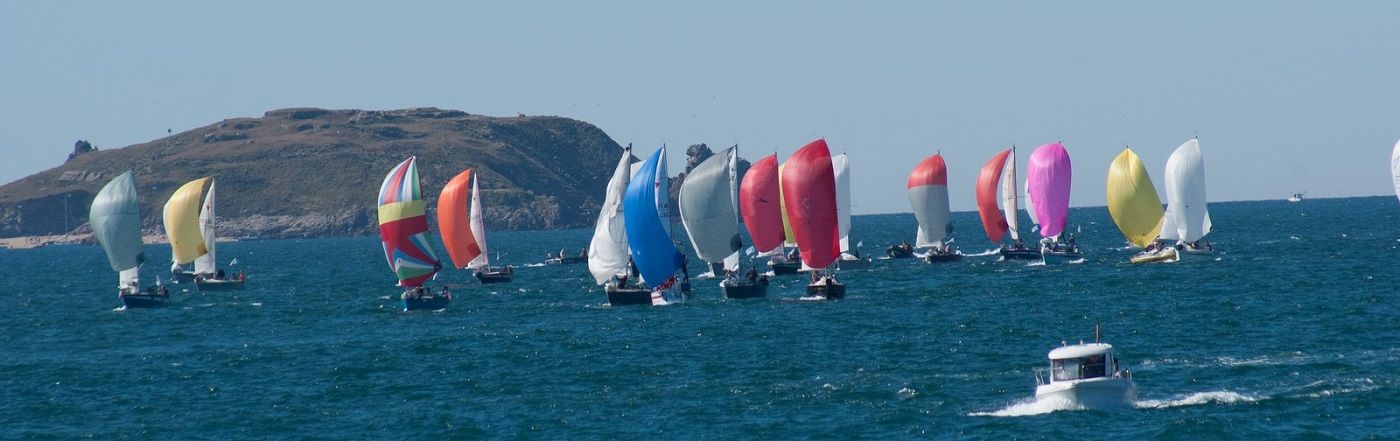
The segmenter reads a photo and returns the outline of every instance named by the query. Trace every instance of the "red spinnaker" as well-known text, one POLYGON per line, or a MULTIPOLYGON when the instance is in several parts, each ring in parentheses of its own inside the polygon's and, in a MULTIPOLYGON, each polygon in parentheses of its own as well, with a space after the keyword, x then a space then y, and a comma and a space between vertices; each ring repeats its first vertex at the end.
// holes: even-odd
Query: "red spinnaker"
POLYGON ((805 266, 812 268, 823 268, 832 264, 839 255, 839 231, 837 209, 835 176, 828 147, 824 139, 818 139, 797 150, 784 165, 782 173, 782 192, 791 226, 805 266))
POLYGON ((438 200, 438 210, 439 228, 442 239, 455 267, 464 268, 481 253, 480 246, 476 241, 471 229, 469 215, 472 169, 467 169, 454 177, 445 186, 438 200))
POLYGON ((742 180, 739 191, 739 204, 744 223, 758 252, 765 253, 781 247, 785 239, 779 193, 777 155, 773 154, 763 158, 752 164, 742 180))
POLYGON ((1011 150, 1007 149, 999 153, 984 165, 979 175, 976 190, 977 205, 983 226, 989 240, 995 243, 1000 243, 1008 230, 1008 224, 998 204, 998 189, 1005 162, 1011 150))

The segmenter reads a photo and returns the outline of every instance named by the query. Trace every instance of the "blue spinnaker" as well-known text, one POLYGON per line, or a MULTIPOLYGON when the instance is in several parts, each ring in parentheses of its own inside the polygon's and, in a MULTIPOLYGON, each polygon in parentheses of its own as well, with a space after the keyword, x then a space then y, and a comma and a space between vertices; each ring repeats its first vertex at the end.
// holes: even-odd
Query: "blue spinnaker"
POLYGON ((683 261, 683 257, 675 247, 669 232, 670 228, 669 184, 666 171, 665 147, 661 147, 646 160, 628 185, 624 200, 624 214, 630 253, 643 282, 652 287, 658 286, 674 274, 683 261))

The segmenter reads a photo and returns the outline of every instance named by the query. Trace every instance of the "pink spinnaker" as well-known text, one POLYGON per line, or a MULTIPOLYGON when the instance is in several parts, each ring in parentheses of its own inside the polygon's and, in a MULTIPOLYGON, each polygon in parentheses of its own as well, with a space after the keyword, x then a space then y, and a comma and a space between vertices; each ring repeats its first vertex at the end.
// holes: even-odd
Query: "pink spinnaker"
POLYGON ((1027 190, 1034 203, 1035 214, 1040 223, 1040 234, 1044 237, 1055 237, 1064 231, 1067 219, 1071 182, 1071 164, 1069 155, 1062 145, 1057 142, 1040 146, 1034 151, 1028 160, 1027 181, 1027 190))

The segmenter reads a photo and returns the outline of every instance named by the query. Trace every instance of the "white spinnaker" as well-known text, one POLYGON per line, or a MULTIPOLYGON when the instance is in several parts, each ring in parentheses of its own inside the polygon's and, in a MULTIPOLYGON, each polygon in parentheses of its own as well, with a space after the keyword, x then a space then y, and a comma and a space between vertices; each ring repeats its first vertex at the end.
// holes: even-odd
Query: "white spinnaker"
POLYGON ((1396 193, 1398 198, 1400 198, 1400 141, 1397 142, 1393 149, 1391 161, 1391 172, 1396 193))
POLYGON ((216 247, 215 187, 216 181, 211 178, 209 187, 201 208, 199 219, 200 230, 206 249, 206 253, 196 258, 194 262, 194 273, 211 275, 217 273, 216 247))
POLYGON ((588 254, 589 270, 598 285, 604 284, 614 276, 626 272, 629 254, 622 203, 624 194, 634 171, 631 165, 631 150, 629 146, 623 150, 621 158, 608 184, 603 205, 595 225, 595 232, 590 243, 588 254))
MULTIPOLYGON (((692 169, 685 178, 679 191, 678 202, 681 221, 698 256, 703 260, 710 263, 725 262, 728 257, 735 256, 740 249, 737 210, 735 203, 733 169, 733 148, 721 155, 713 155, 692 169)), ((737 257, 735 263, 737 270, 737 257)))
POLYGON ((947 185, 930 184, 917 186, 907 190, 913 210, 919 225, 916 235, 915 247, 926 247, 941 246, 947 237, 947 233, 951 218, 949 207, 947 185))
POLYGON ((1163 232, 1164 238, 1175 239, 1187 242, 1195 242, 1209 233, 1212 225, 1208 214, 1205 184, 1205 173, 1203 157, 1198 141, 1193 139, 1179 146, 1168 159, 1164 178, 1168 204, 1166 215, 1171 217, 1163 226, 1164 231, 1169 226, 1175 230, 1175 237, 1163 232))
POLYGON ((1013 241, 1019 240, 1018 223, 1016 158, 1014 146, 1006 159, 1001 177, 1001 203, 1009 234, 1013 241))
POLYGON ((95 197, 89 211, 89 220, 94 236, 106 252, 112 269, 120 273, 119 278, 122 287, 138 282, 139 267, 144 261, 139 210, 139 199, 134 178, 131 172, 127 171, 115 178, 103 187, 95 197))
POLYGON ((850 251, 849 236, 851 225, 851 209, 850 180, 848 157, 845 153, 831 157, 835 179, 840 251, 844 253, 850 251))
POLYGON ((467 264, 467 268, 472 269, 480 268, 484 267, 489 268, 489 254, 485 238, 485 231, 483 219, 483 214, 479 191, 479 174, 472 175, 472 190, 471 197, 472 199, 469 211, 469 222, 473 237, 479 248, 480 254, 467 264))

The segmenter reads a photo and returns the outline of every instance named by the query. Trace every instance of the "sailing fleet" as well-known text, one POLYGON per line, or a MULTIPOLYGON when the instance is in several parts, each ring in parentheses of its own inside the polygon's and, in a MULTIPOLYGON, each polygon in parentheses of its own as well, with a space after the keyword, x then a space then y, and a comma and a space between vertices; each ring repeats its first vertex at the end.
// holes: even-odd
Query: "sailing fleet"
MULTIPOLYGON (((673 216, 666 147, 658 148, 643 160, 636 157, 630 145, 623 149, 609 180, 586 255, 588 271, 611 305, 664 305, 686 302, 694 284, 674 228, 683 228, 691 247, 708 268, 697 280, 716 279, 726 299, 765 297, 771 276, 808 273, 804 299, 841 300, 848 289, 836 271, 866 268, 872 260, 851 243, 850 157, 832 153, 824 138, 804 144, 782 163, 776 154, 761 157, 741 176, 738 145, 712 155, 691 169, 681 182, 673 216), (741 226, 752 243, 745 247, 741 226), (758 271, 764 258, 769 271, 758 271)), ((1068 150, 1059 141, 1034 148, 1026 162, 1022 187, 1016 146, 997 152, 981 168, 974 187, 981 226, 1002 260, 1030 260, 1049 265, 1083 261, 1068 214, 1072 167, 1068 150), (1027 243, 1021 216, 1022 205, 1039 242, 1027 243)), ((1176 262, 1187 256, 1213 256, 1214 248, 1205 239, 1212 227, 1206 200, 1204 160, 1199 140, 1190 139, 1174 150, 1164 166, 1162 193, 1157 190, 1142 159, 1127 146, 1109 165, 1106 182, 1107 210, 1128 245, 1140 249, 1128 261, 1135 264, 1176 262)), ((398 285, 404 310, 447 308, 452 299, 450 286, 429 287, 443 267, 435 252, 416 157, 409 157, 390 170, 383 180, 376 201, 379 236, 386 262, 398 285)), ((193 283, 199 291, 243 287, 247 280, 242 271, 230 275, 218 267, 215 177, 194 179, 179 187, 163 206, 163 225, 172 253, 171 282, 193 283)), ((129 171, 110 181, 96 196, 88 219, 118 278, 118 294, 126 308, 168 305, 169 291, 158 275, 154 285, 142 287, 139 276, 143 261, 135 176, 129 171)), ((515 272, 511 266, 492 266, 481 195, 482 175, 466 168, 448 181, 437 200, 437 226, 452 266, 469 271, 482 284, 511 282, 515 272)), ((886 253, 892 258, 917 257, 929 263, 954 262, 965 257, 954 244, 949 198, 948 165, 940 151, 920 161, 908 175, 906 191, 917 224, 913 244, 893 245, 886 253)), ((1398 142, 1392 156, 1392 171, 1400 197, 1400 146, 1398 142)), ((565 261, 562 250, 555 263, 574 263, 585 255, 565 261)))

